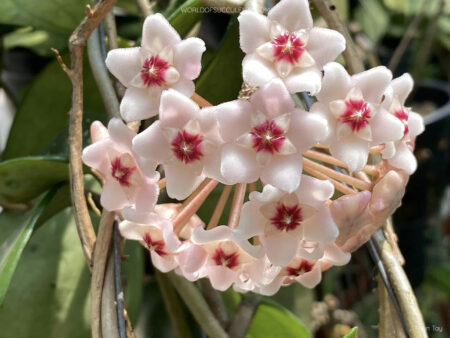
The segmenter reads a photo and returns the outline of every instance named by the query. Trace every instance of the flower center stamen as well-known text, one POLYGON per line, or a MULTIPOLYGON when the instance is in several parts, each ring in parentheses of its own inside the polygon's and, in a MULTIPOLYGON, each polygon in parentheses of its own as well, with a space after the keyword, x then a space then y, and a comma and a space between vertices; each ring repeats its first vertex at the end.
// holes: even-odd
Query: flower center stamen
POLYGON ((302 260, 298 266, 296 267, 287 267, 287 269, 286 269, 289 276, 293 276, 296 277, 301 275, 304 273, 310 272, 313 268, 314 264, 306 260, 302 260))
POLYGON ((287 61, 292 64, 296 64, 299 60, 304 51, 304 44, 302 40, 293 33, 286 32, 279 35, 271 42, 273 46, 273 55, 276 61, 280 61, 282 60, 287 61))
POLYGON ((350 99, 345 102, 346 109, 344 113, 340 117, 341 122, 346 124, 350 126, 350 127, 353 132, 357 132, 366 127, 369 123, 369 119, 371 118, 370 113, 370 109, 367 103, 363 100, 354 99, 350 99))
POLYGON ((197 160, 200 160, 203 155, 201 148, 203 137, 198 134, 191 134, 184 130, 178 132, 174 138, 171 143, 173 153, 178 160, 186 164, 190 163, 197 160))
POLYGON ((275 214, 270 220, 271 224, 279 230, 284 231, 282 230, 288 231, 296 229, 300 225, 303 220, 302 211, 300 207, 297 204, 293 206, 287 206, 282 203, 278 203, 275 214))
POLYGON ((212 258, 216 265, 221 266, 227 267, 227 268, 231 269, 239 265, 238 259, 239 255, 236 251, 230 254, 226 254, 220 247, 216 249, 214 254, 212 258))
POLYGON ((264 151, 272 154, 276 152, 279 152, 286 138, 284 135, 285 131, 273 121, 266 121, 254 127, 250 133, 252 136, 253 143, 252 146, 257 152, 264 151))
POLYGON ((155 241, 153 241, 149 233, 145 233, 143 240, 148 250, 153 251, 155 251, 158 255, 163 256, 167 255, 167 252, 164 251, 164 246, 165 244, 163 240, 155 241))
POLYGON ((141 78, 144 83, 147 87, 156 86, 162 86, 166 84, 165 78, 165 74, 169 67, 169 63, 157 55, 155 56, 150 56, 145 60, 141 70, 141 78))
POLYGON ((132 174, 136 169, 136 167, 128 167, 122 164, 121 161, 120 157, 116 157, 111 163, 111 174, 113 178, 117 180, 120 184, 121 186, 125 186, 127 187, 131 185, 130 181, 130 177, 132 174))

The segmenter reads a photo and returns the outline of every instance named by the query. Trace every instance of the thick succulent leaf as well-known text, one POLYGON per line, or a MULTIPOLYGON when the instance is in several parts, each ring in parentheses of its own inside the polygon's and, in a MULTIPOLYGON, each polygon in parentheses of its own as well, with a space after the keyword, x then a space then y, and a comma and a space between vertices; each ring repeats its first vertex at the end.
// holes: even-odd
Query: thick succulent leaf
POLYGON ((69 180, 69 172, 68 163, 66 159, 59 157, 54 157, 48 156, 46 157, 24 157, 2 162, 0 164, 0 202, 19 203, 23 203, 35 198, 55 184, 69 180))
POLYGON ((241 88, 242 82, 242 69, 241 64, 244 55, 239 46, 239 24, 235 17, 233 17, 227 31, 220 44, 214 56, 203 71, 196 83, 196 92, 202 96, 213 104, 217 104, 232 100, 236 98, 241 88))
POLYGON ((298 318, 285 308, 273 302, 266 301, 260 304, 252 321, 246 338, 267 337, 286 337, 309 338, 311 336, 303 323, 298 318))
MULTIPOLYGON (((67 76, 61 69, 56 59, 45 67, 35 79, 26 93, 19 107, 10 132, 7 144, 2 156, 3 160, 24 156, 38 155, 43 153, 56 154, 67 154, 68 117, 68 113, 71 106, 71 100, 72 86, 67 76)), ((88 140, 90 123, 96 119, 105 120, 106 116, 101 98, 88 66, 88 62, 85 62, 84 73, 84 123, 83 127, 85 144, 88 140)), ((69 61, 68 57, 64 57, 65 62, 69 61)))
POLYGON ((343 338, 357 338, 358 336, 358 327, 355 327, 351 329, 343 338))
POLYGON ((57 187, 53 187, 32 210, 18 217, 21 222, 18 225, 12 216, 16 213, 7 211, 0 214, 0 231, 5 233, 0 237, 5 239, 1 246, 0 257, 0 306, 2 304, 11 281, 12 277, 23 251, 29 240, 36 224, 39 218, 56 193, 57 187), (12 225, 16 228, 12 230, 11 225, 12 225), (3 226, 1 223, 8 223, 3 226))

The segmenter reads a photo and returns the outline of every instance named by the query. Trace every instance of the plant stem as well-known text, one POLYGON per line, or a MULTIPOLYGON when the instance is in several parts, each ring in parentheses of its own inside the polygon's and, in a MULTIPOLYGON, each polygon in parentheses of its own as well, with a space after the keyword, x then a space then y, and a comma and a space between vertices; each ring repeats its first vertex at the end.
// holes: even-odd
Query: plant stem
POLYGON ((101 307, 103 286, 104 284, 105 272, 112 235, 113 229, 114 213, 108 211, 104 208, 100 221, 97 240, 93 254, 93 260, 91 284, 91 322, 92 338, 102 338, 101 323, 101 307))
POLYGON ((416 299, 406 274, 397 260, 391 246, 386 239, 382 231, 377 231, 372 237, 377 247, 386 269, 386 271, 398 300, 405 319, 409 337, 414 338, 420 338, 427 337, 427 334, 421 313, 418 306, 416 299))
POLYGON ((211 229, 217 226, 222 215, 226 204, 230 195, 232 187, 231 185, 225 185, 221 194, 218 202, 216 206, 208 224, 207 229, 211 229))
POLYGON ((179 276, 173 272, 166 274, 180 296, 200 326, 210 338, 228 338, 227 334, 210 310, 208 305, 198 289, 193 285, 195 284, 189 282, 183 277, 179 276))
POLYGON ((198 282, 200 282, 202 293, 211 310, 220 323, 223 328, 226 329, 228 325, 229 318, 228 316, 228 312, 226 308, 222 298, 221 293, 213 288, 208 278, 203 278, 198 282))
POLYGON ((101 331, 103 337, 114 338, 122 338, 119 334, 118 327, 116 307, 115 305, 116 301, 115 293, 114 276, 114 254, 111 250, 108 260, 106 268, 104 281, 103 286, 101 302, 101 331))
POLYGON ((249 329, 251 322, 260 302, 258 298, 253 294, 249 293, 243 296, 229 329, 229 334, 231 338, 242 338, 246 337, 248 329, 249 329))
POLYGON ((330 180, 330 182, 334 185, 335 189, 344 194, 353 194, 357 192, 357 191, 350 187, 337 181, 318 171, 308 167, 308 168, 304 167, 303 169, 311 175, 319 179, 324 180, 330 180))
POLYGON ((228 222, 228 226, 231 228, 235 228, 238 224, 242 207, 245 197, 247 184, 243 183, 238 183, 240 184, 235 185, 235 189, 233 197, 232 204, 229 216, 228 222))
POLYGON ((118 327, 120 338, 124 338, 127 336, 126 331, 126 327, 124 315, 125 309, 123 288, 122 287, 122 282, 121 265, 122 261, 121 256, 120 240, 120 236, 117 222, 114 222, 113 227, 113 242, 114 264, 114 278, 115 294, 115 298, 117 310, 116 314, 118 327))
POLYGON ((181 306, 181 304, 174 289, 167 276, 159 271, 155 269, 155 277, 159 287, 164 303, 177 337, 182 338, 191 338, 192 336, 181 306))

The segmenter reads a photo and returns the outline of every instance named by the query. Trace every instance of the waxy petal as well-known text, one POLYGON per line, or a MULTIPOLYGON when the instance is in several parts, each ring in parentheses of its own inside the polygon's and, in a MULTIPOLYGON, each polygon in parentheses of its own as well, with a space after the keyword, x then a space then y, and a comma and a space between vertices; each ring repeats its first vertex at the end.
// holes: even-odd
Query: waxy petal
POLYGON ((295 109, 291 116, 290 128, 287 134, 288 137, 295 146, 298 152, 302 153, 317 143, 328 137, 329 131, 327 120, 321 116, 321 115, 307 112, 300 109, 295 109))
POLYGON ((172 154, 172 151, 169 144, 163 135, 161 127, 160 121, 156 121, 147 128, 147 129, 136 136, 133 140, 133 151, 137 153, 140 156, 146 159, 150 159, 162 163, 166 162, 172 154))
POLYGON ((226 184, 249 183, 256 181, 259 177, 260 171, 256 161, 256 157, 253 151, 233 144, 227 144, 222 148, 221 167, 221 173, 226 180, 226 184))
POLYGON ((278 266, 284 266, 288 265, 290 261, 294 258, 299 244, 300 239, 298 235, 298 231, 278 231, 270 233, 270 236, 260 236, 260 240, 266 252, 267 256, 271 263, 278 266))
POLYGON ((294 68, 290 73, 284 80, 286 86, 290 93, 295 93, 299 92, 306 91, 310 93, 310 95, 316 95, 320 91, 321 87, 321 83, 322 75, 319 69, 315 67, 311 67, 306 69, 300 68, 294 68))
POLYGON ((176 44, 181 40, 177 32, 161 14, 158 13, 153 15, 149 16, 145 19, 143 27, 142 40, 142 46, 147 49, 155 53, 160 52, 164 47, 168 46, 172 46, 176 44))
POLYGON ((352 80, 356 87, 361 89, 364 99, 369 102, 376 104, 381 103, 382 96, 389 85, 392 78, 392 74, 390 70, 383 66, 379 66, 352 76, 352 80))
POLYGON ((244 57, 242 62, 243 74, 243 78, 246 83, 251 86, 262 86, 269 82, 273 79, 279 77, 274 68, 272 63, 264 59, 260 56, 256 54, 249 54, 244 57))
POLYGON ((188 197, 198 186, 202 182, 204 178, 202 175, 198 175, 194 172, 186 170, 186 166, 172 165, 164 165, 164 168, 166 176, 166 188, 168 196, 175 199, 182 200, 188 197))
POLYGON ((199 76, 201 69, 201 58, 203 53, 206 49, 204 41, 198 38, 192 37, 182 41, 174 46, 174 64, 177 69, 180 73, 183 78, 190 80, 194 80, 199 76))
POLYGON ((290 193, 296 189, 300 183, 300 177, 302 170, 302 158, 296 154, 292 155, 274 155, 270 164, 263 168, 261 175, 261 180, 267 184, 271 184, 273 186, 290 193))
POLYGON ((120 105, 120 112, 123 119, 127 122, 142 120, 154 116, 158 114, 158 110, 161 93, 161 89, 158 87, 153 87, 148 89, 146 88, 128 88, 125 93, 120 105))
POLYGON ((189 98, 172 89, 163 92, 161 96, 161 101, 159 113, 160 114, 161 128, 169 127, 181 129, 185 126, 188 121, 196 117, 199 113, 200 109, 198 105, 193 101, 189 98))
POLYGON ((246 133, 248 133, 251 127, 251 117, 253 109, 252 105, 247 100, 236 100, 224 103, 216 107, 216 114, 221 136, 226 143, 235 142, 237 138, 246 133))
POLYGON ((349 137, 343 138, 336 142, 332 142, 330 146, 330 151, 333 156, 342 161, 346 163, 350 172, 361 171, 367 163, 368 155, 370 146, 370 142, 362 140, 355 135, 350 135, 349 137))
POLYGON ((282 0, 270 10, 268 14, 268 18, 279 23, 286 29, 291 32, 293 32, 302 29, 308 29, 312 28, 313 24, 311 13, 309 8, 309 4, 307 0, 282 0))
POLYGON ((109 70, 124 86, 128 87, 133 79, 140 71, 142 66, 141 61, 141 55, 139 47, 134 47, 132 48, 119 48, 109 51, 105 63, 109 70))
POLYGON ((392 80, 391 85, 394 95, 399 100, 402 105, 404 105, 406 100, 408 96, 411 92, 413 88, 414 82, 410 74, 406 73, 401 76, 392 80))
POLYGON ((266 16, 260 14, 250 10, 243 10, 238 18, 240 33, 240 46, 243 51, 247 54, 252 53, 261 45, 270 40, 270 22, 266 16))
POLYGON ((324 66, 324 75, 322 81, 321 90, 316 96, 319 102, 326 103, 339 99, 344 99, 352 87, 352 81, 350 76, 347 72, 343 66, 335 62, 331 62, 324 66))
POLYGON ((309 33, 309 40, 307 46, 308 51, 314 59, 320 70, 325 64, 336 59, 337 56, 342 53, 345 49, 346 44, 345 39, 340 33, 334 30, 318 27, 313 27, 309 33))

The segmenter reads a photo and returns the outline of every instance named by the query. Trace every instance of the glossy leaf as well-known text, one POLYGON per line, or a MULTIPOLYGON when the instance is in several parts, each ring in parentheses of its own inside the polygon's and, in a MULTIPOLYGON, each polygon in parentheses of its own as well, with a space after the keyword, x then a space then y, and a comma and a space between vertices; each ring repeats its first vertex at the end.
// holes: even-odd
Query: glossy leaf
MULTIPOLYGON (((6 237, 1 236, 6 239, 2 246, 2 249, 0 263, 0 307, 3 302, 12 277, 23 251, 29 240, 36 224, 39 218, 56 193, 57 188, 55 187, 47 193, 41 201, 36 205, 34 209, 27 213, 20 225, 14 224, 12 225, 16 226, 16 230, 12 232, 6 237)), ((0 222, 12 222, 13 220, 8 218, 10 217, 9 213, 6 211, 0 215, 1 218, 0 222)), ((4 232, 6 229, 2 229, 4 232)))
MULTIPOLYGON (((61 69, 56 60, 45 67, 32 83, 19 107, 11 129, 6 147, 2 156, 2 160, 25 156, 37 155, 46 153, 53 154, 67 154, 68 114, 71 104, 72 86, 67 76, 61 69)), ((89 135, 88 131, 90 123, 95 119, 106 120, 102 101, 88 66, 88 62, 85 61, 84 74, 84 136, 86 142, 89 135)), ((67 56, 64 62, 69 62, 67 56)))
POLYGON ((202 0, 189 0, 185 2, 172 13, 169 15, 168 20, 170 23, 177 31, 182 37, 186 35, 199 20, 201 19, 202 15, 201 10, 204 6, 202 0))
POLYGON ((17 203, 26 202, 36 197, 57 183, 63 182, 69 180, 69 172, 68 163, 66 159, 59 157, 25 157, 2 162, 0 164, 0 202, 4 201, 12 203, 17 203))
POLYGON ((351 329, 343 338, 357 338, 358 336, 358 327, 355 327, 351 329))
POLYGON ((255 315, 251 323, 248 333, 246 337, 249 338, 268 337, 266 338, 285 337, 308 338, 311 336, 303 323, 288 310, 273 302, 264 302, 259 305, 255 315))
POLYGON ((85 15, 85 5, 92 2, 85 0, 74 0, 70 1, 62 0, 2 0, 0 3, 0 23, 14 25, 29 26, 55 33, 69 35, 85 15))
POLYGON ((363 31, 372 42, 377 43, 383 36, 386 32, 388 28, 389 22, 389 14, 378 0, 366 0, 360 3, 362 4, 355 10, 355 17, 357 21, 362 27, 363 31))
POLYGON ((89 313, 89 292, 90 276, 85 261, 74 222, 71 209, 67 209, 54 217, 34 233, 21 258, 0 312, 0 325, 2 329, 2 338, 20 337, 24 338, 45 337, 54 338, 58 337, 79 338, 90 336, 89 313))
POLYGON ((242 84, 242 69, 241 65, 244 54, 240 49, 239 42, 239 25, 237 19, 233 18, 230 23, 230 25, 213 58, 206 67, 199 78, 196 83, 196 92, 202 96, 213 104, 217 104, 236 99, 242 84))

